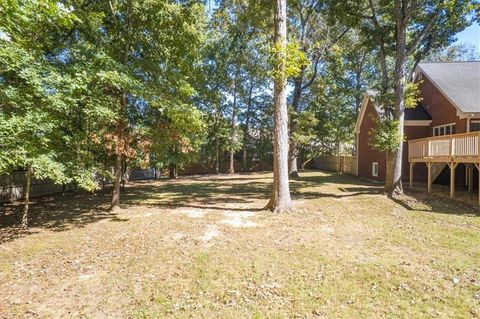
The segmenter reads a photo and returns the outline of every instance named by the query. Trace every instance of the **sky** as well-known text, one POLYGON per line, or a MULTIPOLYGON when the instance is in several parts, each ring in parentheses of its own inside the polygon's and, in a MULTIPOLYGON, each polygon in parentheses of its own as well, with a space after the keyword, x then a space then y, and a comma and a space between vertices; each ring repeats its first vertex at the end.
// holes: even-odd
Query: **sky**
POLYGON ((477 22, 456 35, 458 39, 456 43, 465 43, 470 45, 474 45, 479 53, 480 51, 480 26, 477 22))

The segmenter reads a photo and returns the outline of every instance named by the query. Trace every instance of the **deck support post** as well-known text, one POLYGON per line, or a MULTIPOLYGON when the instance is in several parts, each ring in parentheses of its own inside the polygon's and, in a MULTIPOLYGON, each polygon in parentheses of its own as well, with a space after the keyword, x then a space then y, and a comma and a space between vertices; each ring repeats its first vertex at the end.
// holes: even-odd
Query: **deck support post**
POLYGON ((473 192, 473 170, 474 166, 471 164, 469 164, 465 167, 467 167, 467 176, 468 192, 471 193, 473 192))
MULTIPOLYGON (((480 163, 474 163, 475 166, 479 172, 478 171, 479 185, 479 191, 478 196, 479 194, 478 198, 479 204, 480 206, 480 163)), ((472 180, 473 182, 473 177, 472 180)))
POLYGON ((450 169, 450 198, 453 198, 455 194, 455 174, 456 168, 458 165, 458 163, 449 162, 448 165, 450 169))
POLYGON ((415 165, 415 162, 410 162, 409 180, 409 187, 412 188, 413 186, 413 169, 415 165))
POLYGON ((431 193, 432 187, 432 167, 433 163, 431 162, 426 162, 426 163, 428 170, 428 174, 427 191, 429 193, 431 193))

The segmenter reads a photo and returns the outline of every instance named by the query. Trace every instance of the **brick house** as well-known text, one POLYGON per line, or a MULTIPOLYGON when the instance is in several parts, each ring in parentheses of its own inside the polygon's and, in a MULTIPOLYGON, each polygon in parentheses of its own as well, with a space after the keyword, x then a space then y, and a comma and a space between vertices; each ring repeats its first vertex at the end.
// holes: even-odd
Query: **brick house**
MULTIPOLYGON (((429 190, 432 183, 451 183, 453 193, 456 186, 463 186, 468 184, 473 187, 473 174, 478 177, 478 166, 480 166, 479 138, 480 126, 480 62, 449 62, 445 63, 420 63, 415 71, 415 81, 420 81, 420 95, 422 99, 414 109, 407 109, 405 113, 405 131, 406 141, 404 145, 402 175, 403 181, 409 181, 412 177, 415 181, 429 182, 429 190), (427 165, 415 165, 423 162, 427 165)), ((369 145, 370 133, 375 124, 375 119, 381 115, 381 110, 374 105, 371 93, 367 92, 360 108, 355 129, 357 144, 358 176, 362 178, 381 181, 385 180, 385 154, 375 150, 369 145)))

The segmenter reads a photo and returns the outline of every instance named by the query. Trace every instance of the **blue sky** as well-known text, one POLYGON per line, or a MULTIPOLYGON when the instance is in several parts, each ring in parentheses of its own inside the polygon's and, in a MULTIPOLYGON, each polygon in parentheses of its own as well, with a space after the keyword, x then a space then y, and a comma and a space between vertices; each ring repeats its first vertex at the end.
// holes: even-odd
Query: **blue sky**
POLYGON ((456 43, 465 43, 470 45, 474 45, 476 47, 477 51, 480 51, 480 26, 477 22, 456 35, 458 39, 456 43))

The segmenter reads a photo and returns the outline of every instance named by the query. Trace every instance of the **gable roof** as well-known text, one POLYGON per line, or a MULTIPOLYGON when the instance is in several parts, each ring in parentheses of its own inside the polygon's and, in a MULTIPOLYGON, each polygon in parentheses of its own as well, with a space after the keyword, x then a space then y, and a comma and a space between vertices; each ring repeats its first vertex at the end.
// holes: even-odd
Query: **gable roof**
POLYGON ((450 62, 428 63, 419 63, 418 70, 424 74, 445 96, 458 110, 464 113, 473 113, 480 112, 480 61, 474 61, 470 62, 450 62))
POLYGON ((361 124, 365 115, 369 100, 370 100, 370 95, 371 95, 375 94, 372 92, 366 91, 368 92, 365 92, 362 103, 359 110, 357 119, 355 127, 355 133, 359 135, 360 131, 361 124))
MULTIPOLYGON (((421 103, 418 103, 416 107, 414 108, 405 109, 405 125, 414 126, 422 126, 429 125, 432 119, 421 103)), ((358 134, 360 133, 360 128, 367 109, 370 97, 375 96, 375 92, 371 91, 366 91, 364 96, 358 115, 355 127, 355 133, 358 134)), ((376 113, 380 116, 383 114, 383 110, 374 104, 373 103, 373 107, 376 113)))

